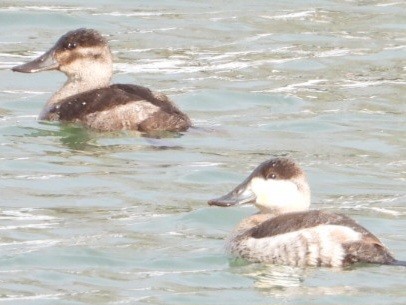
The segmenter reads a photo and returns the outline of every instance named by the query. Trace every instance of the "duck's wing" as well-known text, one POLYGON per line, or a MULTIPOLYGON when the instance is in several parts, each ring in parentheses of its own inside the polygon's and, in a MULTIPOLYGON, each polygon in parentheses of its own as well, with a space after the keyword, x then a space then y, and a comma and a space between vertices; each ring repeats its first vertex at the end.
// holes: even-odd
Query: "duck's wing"
POLYGON ((122 84, 118 84, 113 86, 115 86, 132 94, 135 94, 143 98, 159 109, 159 111, 152 113, 144 120, 139 125, 139 130, 144 131, 161 130, 184 131, 189 128, 192 124, 187 115, 180 111, 166 95, 159 93, 153 92, 147 88, 134 85, 122 84))
POLYGON ((325 212, 326 211, 312 210, 311 211, 287 213, 272 218, 253 228, 250 233, 253 238, 260 238, 283 234, 303 229, 310 228, 322 225, 336 225, 348 227, 354 230, 379 242, 379 239, 352 219, 342 214, 325 212))
POLYGON ((188 117, 177 108, 165 95, 154 93, 147 88, 139 86, 126 84, 116 84, 108 87, 93 90, 75 95, 65 99, 51 107, 43 118, 49 120, 57 120, 69 122, 79 122, 94 129, 103 130, 112 130, 127 129, 143 131, 163 130, 174 131, 183 131, 190 127, 191 123, 188 117))
POLYGON ((149 102, 154 105, 158 107, 163 111, 169 113, 180 114, 184 115, 165 94, 154 92, 149 89, 145 87, 129 84, 115 84, 111 86, 111 87, 120 89, 127 93, 141 97, 144 100, 149 102))
POLYGON ((124 91, 116 86, 111 86, 92 90, 68 97, 55 104, 48 110, 47 115, 44 119, 67 121, 74 121, 82 118, 90 114, 97 112, 107 111, 119 106, 134 102, 140 102, 146 100, 142 96, 124 91))
POLYGON ((284 214, 270 219, 251 229, 238 238, 247 254, 243 254, 239 248, 236 252, 241 256, 254 260, 259 257, 258 261, 296 265, 333 266, 344 266, 356 262, 389 263, 395 260, 377 237, 348 217, 344 215, 318 211, 308 211, 284 214))

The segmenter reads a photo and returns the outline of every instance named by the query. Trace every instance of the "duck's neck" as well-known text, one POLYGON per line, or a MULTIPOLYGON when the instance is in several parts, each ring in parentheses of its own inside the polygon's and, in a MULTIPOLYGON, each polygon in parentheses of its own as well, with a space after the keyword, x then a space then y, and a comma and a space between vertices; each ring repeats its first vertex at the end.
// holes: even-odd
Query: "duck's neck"
POLYGON ((257 226, 263 222, 267 220, 276 216, 277 216, 277 214, 271 213, 260 213, 253 215, 242 220, 237 226, 234 230, 234 234, 236 235, 240 235, 241 233, 245 232, 250 229, 257 226))
POLYGON ((53 94, 46 104, 41 115, 43 117, 50 108, 57 103, 68 97, 91 90, 106 87, 110 84, 112 73, 112 61, 95 62, 89 62, 83 63, 75 68, 70 67, 70 71, 64 71, 61 67, 61 71, 67 75, 68 79, 62 87, 58 91, 53 94))
POLYGON ((68 76, 68 79, 62 87, 55 93, 52 96, 48 101, 46 106, 50 106, 70 96, 85 92, 91 90, 108 86, 110 83, 111 78, 111 74, 105 75, 99 75, 95 74, 91 75, 87 73, 83 73, 79 74, 73 75, 68 76))

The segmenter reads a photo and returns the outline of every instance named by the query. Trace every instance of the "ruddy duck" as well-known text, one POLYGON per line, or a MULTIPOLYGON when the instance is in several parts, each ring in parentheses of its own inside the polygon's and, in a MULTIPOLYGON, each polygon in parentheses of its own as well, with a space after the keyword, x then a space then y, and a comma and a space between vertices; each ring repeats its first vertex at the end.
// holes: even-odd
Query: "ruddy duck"
POLYGON ((343 267, 359 262, 403 265, 404 262, 396 261, 380 240, 366 229, 345 215, 316 210, 309 210, 310 200, 310 189, 305 174, 299 166, 292 160, 283 158, 276 158, 264 162, 257 167, 246 180, 229 193, 219 198, 208 201, 209 205, 224 206, 246 203, 253 203, 261 212, 242 221, 236 228, 229 239, 227 247, 232 255, 254 262, 260 262, 296 266, 310 266, 343 267))
POLYGON ((69 80, 49 99, 41 113, 39 119, 43 120, 73 122, 101 131, 126 130, 137 130, 142 132, 161 131, 186 131, 191 125, 190 119, 183 113, 163 94, 155 93, 144 87, 128 84, 110 84, 113 69, 112 64, 112 57, 109 46, 105 38, 95 30, 82 28, 67 33, 60 38, 53 47, 44 54, 32 61, 12 68, 13 71, 28 73, 32 73, 50 70, 58 70, 66 74, 69 80))

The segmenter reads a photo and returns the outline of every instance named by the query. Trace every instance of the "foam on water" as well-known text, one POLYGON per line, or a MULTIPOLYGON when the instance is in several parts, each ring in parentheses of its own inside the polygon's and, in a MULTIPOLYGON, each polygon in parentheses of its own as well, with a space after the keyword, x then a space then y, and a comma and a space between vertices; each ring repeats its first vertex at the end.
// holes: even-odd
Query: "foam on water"
POLYGON ((316 12, 313 10, 308 10, 310 11, 306 11, 291 13, 286 14, 269 16, 265 15, 260 16, 260 17, 268 19, 276 19, 274 20, 283 19, 285 20, 290 19, 301 19, 306 17, 313 16, 316 12))

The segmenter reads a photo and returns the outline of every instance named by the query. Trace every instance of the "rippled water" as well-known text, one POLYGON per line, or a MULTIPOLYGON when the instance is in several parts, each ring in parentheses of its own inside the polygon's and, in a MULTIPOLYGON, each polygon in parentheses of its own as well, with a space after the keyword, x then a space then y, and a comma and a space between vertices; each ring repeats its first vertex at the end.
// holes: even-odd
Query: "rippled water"
POLYGON ((5 1, 0 3, 0 224, 0 304, 284 304, 405 304, 405 268, 385 266, 367 266, 344 271, 312 268, 304 270, 256 264, 233 263, 223 252, 224 238, 239 220, 255 211, 252 207, 223 209, 206 206, 207 200, 220 195, 242 180, 257 164, 273 156, 289 155, 299 161, 308 174, 313 192, 313 207, 346 213, 377 234, 399 259, 406 260, 405 157, 405 4, 401 1, 179 1, 53 1, 5 1), (64 76, 54 72, 26 75, 11 72, 9 68, 33 58, 46 50, 65 32, 80 27, 93 27, 107 35, 115 56, 115 82, 137 83, 168 94, 192 119, 196 128, 176 138, 148 139, 129 133, 102 134, 85 130, 79 127, 37 122, 36 117, 46 100, 64 81, 64 76))

